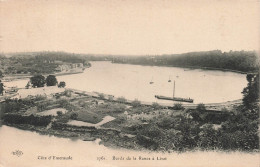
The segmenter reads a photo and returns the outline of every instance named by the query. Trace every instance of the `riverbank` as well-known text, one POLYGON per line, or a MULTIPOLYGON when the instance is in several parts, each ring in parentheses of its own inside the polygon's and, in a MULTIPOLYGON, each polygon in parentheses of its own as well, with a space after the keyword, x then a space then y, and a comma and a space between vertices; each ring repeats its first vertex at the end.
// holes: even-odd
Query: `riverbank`
MULTIPOLYGON (((2 80, 4 82, 10 82, 19 80, 28 79, 32 77, 34 75, 28 75, 18 74, 16 75, 8 75, 3 77, 2 80)), ((84 72, 83 69, 82 71, 70 72, 62 72, 56 73, 44 74, 43 76, 47 77, 49 75, 62 76, 66 75, 79 74, 84 72)))
MULTIPOLYGON (((106 100, 118 103, 123 103, 129 105, 136 101, 136 100, 123 99, 119 97, 117 98, 112 95, 96 92, 91 92, 83 91, 75 89, 65 88, 68 90, 80 95, 86 96, 90 96, 94 98, 97 98, 102 100, 106 100)), ((217 110, 219 111, 224 108, 230 109, 235 106, 238 106, 242 104, 242 99, 236 99, 238 100, 226 101, 228 102, 214 103, 206 103, 204 104, 207 109, 212 110, 217 110)), ((198 104, 194 104, 182 103, 182 106, 186 108, 193 109, 195 109, 196 108, 198 104)), ((173 104, 159 103, 157 104, 165 108, 173 109, 173 104)), ((139 101, 141 105, 147 106, 151 106, 155 103, 153 102, 151 102, 139 101)), ((178 103, 177 101, 176 103, 178 103)))

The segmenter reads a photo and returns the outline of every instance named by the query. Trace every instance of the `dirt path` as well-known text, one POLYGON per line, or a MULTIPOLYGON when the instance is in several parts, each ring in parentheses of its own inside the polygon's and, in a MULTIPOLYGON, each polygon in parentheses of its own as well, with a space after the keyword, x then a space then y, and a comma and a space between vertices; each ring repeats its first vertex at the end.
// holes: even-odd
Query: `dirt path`
POLYGON ((111 116, 105 116, 102 121, 98 122, 100 123, 94 124, 90 123, 76 120, 71 120, 66 124, 77 126, 82 126, 93 127, 97 127, 95 128, 99 127, 104 124, 114 120, 115 118, 111 116))

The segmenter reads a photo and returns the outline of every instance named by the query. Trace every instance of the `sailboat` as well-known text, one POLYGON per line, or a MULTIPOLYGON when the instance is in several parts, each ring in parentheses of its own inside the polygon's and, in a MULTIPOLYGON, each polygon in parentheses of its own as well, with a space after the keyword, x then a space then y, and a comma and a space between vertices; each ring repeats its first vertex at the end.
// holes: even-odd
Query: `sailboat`
POLYGON ((169 78, 168 82, 171 82, 170 75, 169 78))
POLYGON ((175 82, 174 80, 173 89, 173 97, 162 96, 160 95, 155 95, 155 98, 164 100, 168 100, 177 101, 186 102, 193 103, 193 99, 189 98, 185 98, 175 97, 175 82))
POLYGON ((153 81, 153 77, 150 82, 150 84, 151 84, 155 83, 153 81))

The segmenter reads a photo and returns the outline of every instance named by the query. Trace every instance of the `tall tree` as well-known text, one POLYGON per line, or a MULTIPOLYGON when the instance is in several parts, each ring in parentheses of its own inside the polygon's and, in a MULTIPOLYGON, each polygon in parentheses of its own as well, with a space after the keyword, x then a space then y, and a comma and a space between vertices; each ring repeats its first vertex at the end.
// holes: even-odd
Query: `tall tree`
POLYGON ((242 92, 244 96, 243 99, 243 104, 248 108, 250 108, 251 104, 255 103, 255 102, 259 101, 259 73, 257 74, 247 74, 247 78, 246 76, 248 82, 247 87, 244 88, 243 92, 242 92))
POLYGON ((36 75, 32 77, 31 76, 30 81, 31 83, 33 88, 38 87, 44 87, 45 83, 45 77, 42 75, 36 75))
POLYGON ((53 75, 49 75, 48 77, 47 75, 46 82, 47 86, 53 86, 57 85, 58 82, 55 76, 53 75))
POLYGON ((0 94, 3 95, 4 90, 4 86, 2 82, 1 81, 0 79, 0 94))
POLYGON ((247 80, 248 82, 247 87, 245 87, 242 93, 243 93, 243 98, 244 112, 250 119, 254 119, 255 120, 259 118, 259 73, 255 74, 248 74, 247 76, 247 80))

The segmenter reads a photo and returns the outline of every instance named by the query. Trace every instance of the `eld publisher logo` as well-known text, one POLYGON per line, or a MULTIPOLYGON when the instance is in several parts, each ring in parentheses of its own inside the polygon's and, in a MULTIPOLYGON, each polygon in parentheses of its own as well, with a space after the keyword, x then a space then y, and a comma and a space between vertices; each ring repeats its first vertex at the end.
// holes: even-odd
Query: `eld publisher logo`
POLYGON ((15 150, 17 151, 13 151, 11 154, 15 155, 19 157, 23 155, 23 152, 19 150, 15 150))

